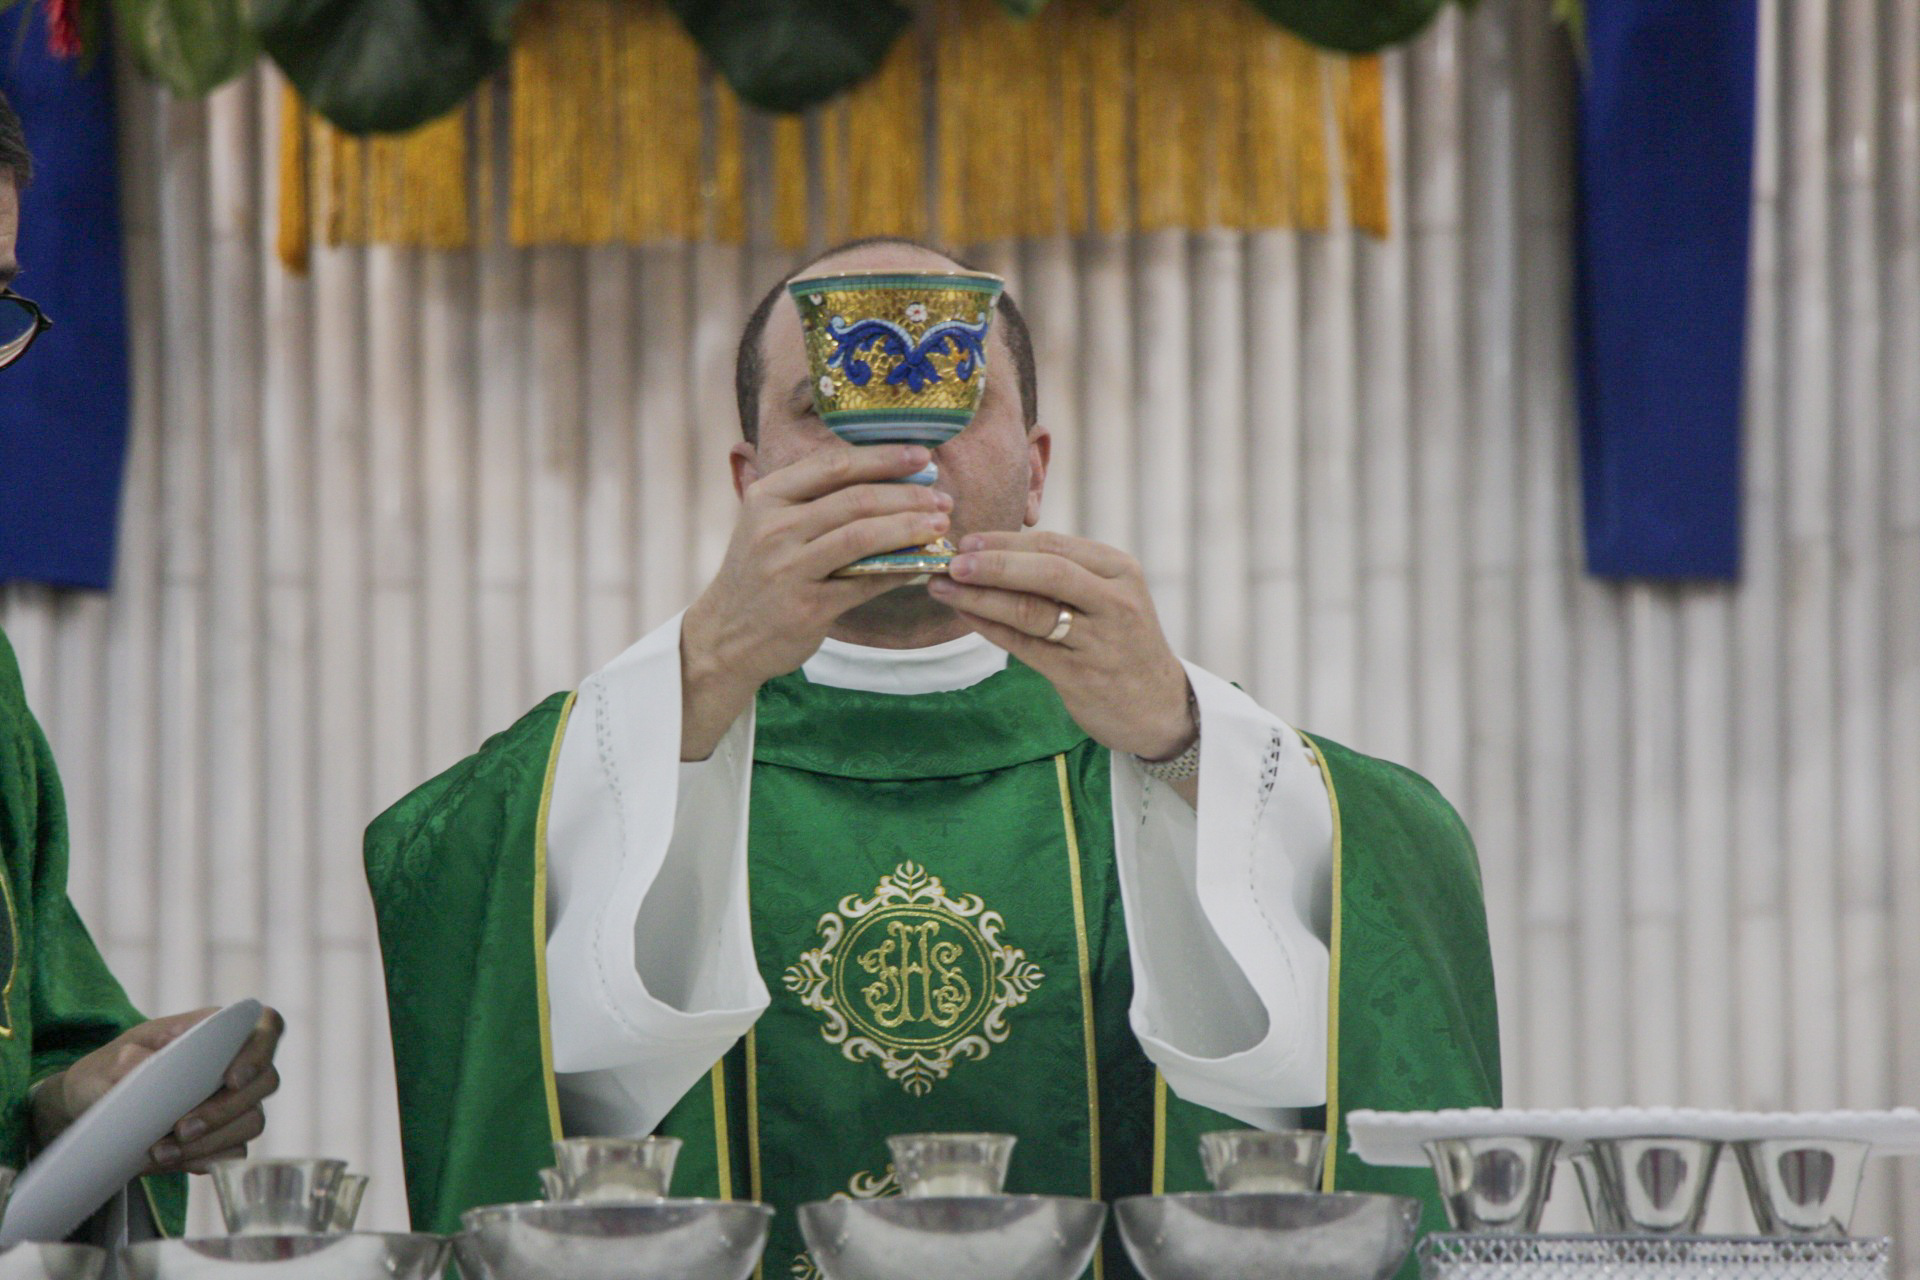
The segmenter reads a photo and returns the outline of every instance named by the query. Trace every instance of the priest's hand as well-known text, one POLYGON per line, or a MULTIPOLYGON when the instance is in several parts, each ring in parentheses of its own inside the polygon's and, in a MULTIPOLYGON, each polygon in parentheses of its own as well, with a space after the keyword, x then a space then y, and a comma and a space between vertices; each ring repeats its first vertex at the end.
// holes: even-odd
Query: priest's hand
POLYGON ((932 457, 925 447, 889 445, 821 450, 763 476, 745 488, 735 529, 721 569, 683 618, 681 632, 682 706, 681 760, 706 759, 764 682, 796 669, 813 655, 841 614, 900 586, 900 579, 882 575, 837 580, 829 575, 863 557, 930 541, 945 534, 953 499, 926 486, 894 483, 924 468, 932 457))
POLYGON ((1191 745, 1199 731, 1190 708, 1188 675, 1163 634, 1140 564, 1122 551, 1097 542, 1041 531, 971 534, 963 538, 948 579, 934 579, 929 593, 952 608, 972 628, 1048 678, 1079 725, 1100 744, 1150 760, 1172 759, 1191 745), (1059 627, 1063 608, 1073 615, 1066 635, 1058 643, 1045 638, 1059 627))
MULTIPOLYGON (((263 1100, 277 1090, 280 1080, 272 1061, 285 1024, 277 1011, 267 1009, 226 1071, 220 1091, 178 1120, 171 1133, 152 1148, 145 1173, 204 1172, 213 1160, 246 1155, 246 1145, 264 1130, 263 1100)), ((137 1025, 33 1088, 30 1105, 34 1144, 43 1148, 135 1068, 216 1010, 209 1008, 152 1020, 137 1025)))

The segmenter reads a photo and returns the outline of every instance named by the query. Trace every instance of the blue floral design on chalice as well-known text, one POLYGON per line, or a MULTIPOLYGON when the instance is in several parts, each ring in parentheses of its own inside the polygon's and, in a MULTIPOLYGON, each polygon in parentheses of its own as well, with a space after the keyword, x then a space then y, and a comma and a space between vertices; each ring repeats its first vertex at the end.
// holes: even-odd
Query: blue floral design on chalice
MULTIPOLYGON (((799 311, 812 374, 814 405, 828 428, 852 444, 915 443, 937 448, 969 425, 986 386, 986 341, 1003 283, 998 277, 982 273, 881 272, 850 272, 793 280, 787 287, 799 311)), ((838 576, 884 573, 925 574, 944 571, 955 550, 945 538, 929 545, 867 558, 838 572, 838 576)), ((907 482, 931 484, 938 478, 937 465, 931 464, 907 482)))

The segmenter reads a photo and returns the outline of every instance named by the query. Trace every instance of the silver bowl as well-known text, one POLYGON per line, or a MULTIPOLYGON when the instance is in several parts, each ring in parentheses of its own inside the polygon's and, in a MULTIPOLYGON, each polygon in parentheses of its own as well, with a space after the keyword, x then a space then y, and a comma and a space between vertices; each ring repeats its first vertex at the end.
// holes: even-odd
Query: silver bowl
POLYGON ((370 1178, 366 1175, 343 1174, 336 1183, 330 1200, 329 1215, 326 1230, 335 1233, 353 1232, 370 1178))
POLYGON ((465 1280, 697 1280, 747 1280, 764 1251, 772 1209, 756 1203, 691 1199, 667 1199, 649 1202, 535 1203, 490 1206, 469 1211, 461 1219, 466 1229, 452 1243, 465 1280))
POLYGON ((119 1251, 126 1280, 433 1280, 446 1264, 449 1242, 445 1237, 421 1233, 336 1233, 323 1235, 239 1236, 141 1242, 119 1251))
POLYGON ((577 1137, 554 1142, 553 1178, 542 1172, 542 1183, 550 1202, 652 1202, 666 1197, 682 1142, 678 1138, 651 1136, 642 1138, 577 1137))
POLYGON ((1712 1181, 1723 1143, 1717 1140, 1683 1137, 1635 1137, 1592 1140, 1589 1145, 1605 1196, 1627 1231, 1655 1234, 1697 1235, 1706 1210, 1712 1181))
POLYGON ((27 1242, 0 1249, 0 1280, 98 1280, 105 1267, 108 1253, 103 1249, 89 1245, 27 1242))
POLYGON ((1735 1151, 1759 1229, 1765 1235, 1844 1238, 1848 1229, 1870 1144, 1862 1141, 1819 1139, 1757 1139, 1734 1142, 1735 1151))
POLYGON ((911 1198, 997 1195, 1003 1191, 1012 1152, 1017 1140, 1013 1135, 990 1133, 920 1133, 889 1136, 887 1143, 902 1195, 911 1198))
POLYGON ((346 1170, 345 1161, 321 1158, 253 1158, 214 1161, 209 1170, 225 1225, 232 1235, 291 1236, 329 1231, 333 1220, 336 1189, 346 1170))
POLYGON ((1020 1195, 986 1195, 819 1201, 800 1206, 796 1214, 813 1259, 828 1280, 918 1280, 929 1276, 945 1280, 1073 1280, 1085 1269, 1097 1246, 1107 1207, 1099 1201, 1063 1197, 1020 1195))
POLYGON ((1225 1192, 1305 1193, 1317 1190, 1321 1180, 1327 1136, 1324 1130, 1298 1130, 1275 1132, 1248 1129, 1207 1132, 1199 1136, 1203 1170, 1216 1191, 1225 1192))
POLYGON ((1400 1266, 1414 1243, 1420 1212, 1419 1202, 1406 1196, 1336 1193, 1224 1193, 1129 1197, 1115 1205, 1121 1239, 1145 1280, 1384 1280, 1400 1266))
POLYGON ((1438 1139, 1424 1143, 1450 1224, 1456 1232, 1536 1234, 1551 1188, 1555 1160, 1561 1144, 1553 1138, 1518 1136, 1485 1136, 1438 1139))

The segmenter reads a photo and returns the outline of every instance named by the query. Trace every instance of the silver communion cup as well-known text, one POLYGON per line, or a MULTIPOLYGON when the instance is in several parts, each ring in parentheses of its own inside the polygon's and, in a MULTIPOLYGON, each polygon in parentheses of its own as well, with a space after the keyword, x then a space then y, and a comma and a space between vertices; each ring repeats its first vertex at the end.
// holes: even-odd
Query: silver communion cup
POLYGON ((1319 1188, 1327 1136, 1324 1131, 1302 1130, 1271 1132, 1247 1129, 1210 1132, 1199 1136, 1200 1152, 1204 1171, 1215 1190, 1224 1193, 1310 1192, 1319 1188))
POLYGON ((1099 1201, 1061 1197, 961 1193, 954 1195, 823 1201, 800 1205, 797 1211, 801 1232, 815 1261, 827 1280, 1072 1280, 1085 1270, 1097 1246, 1108 1209, 1099 1201))
POLYGON ((1750 1139, 1733 1144, 1758 1227, 1767 1236, 1846 1237, 1870 1144, 1864 1141, 1809 1139, 1750 1139))
POLYGON ((216 1161, 211 1167, 212 1179, 228 1233, 239 1236, 322 1234, 330 1229, 336 1188, 346 1168, 343 1160, 311 1159, 241 1159, 216 1161))
POLYGON ((1385 1280, 1396 1272, 1414 1243, 1420 1212, 1419 1201, 1406 1197, 1358 1193, 1204 1193, 1122 1198, 1114 1209, 1123 1245, 1145 1280, 1385 1280))
POLYGON ((680 1139, 656 1136, 643 1138, 571 1138, 554 1143, 555 1169, 560 1196, 554 1196, 554 1183, 542 1175, 549 1199, 585 1202, 641 1202, 659 1200, 666 1197, 681 1144, 680 1139))
POLYGON ((1714 1139, 1654 1136, 1592 1140, 1590 1147, 1605 1192, 1627 1231, 1657 1234, 1697 1234, 1706 1209, 1713 1177, 1723 1143, 1714 1139))
POLYGON ((369 1180, 366 1175, 351 1174, 342 1174, 335 1184, 327 1228, 331 1233, 353 1232, 369 1180))
POLYGON ((1499 1136, 1438 1139, 1423 1144, 1438 1181, 1440 1194, 1451 1225, 1456 1231, 1480 1233, 1536 1233, 1550 1192, 1559 1140, 1543 1137, 1499 1136))
POLYGON ((239 1236, 148 1241, 122 1248, 120 1255, 125 1280, 436 1280, 445 1265, 450 1245, 444 1237, 428 1234, 337 1233, 328 1235, 239 1236))
POLYGON ((1626 1228, 1616 1207, 1609 1197, 1591 1152, 1582 1146, 1569 1156, 1569 1162, 1573 1165, 1593 1230, 1600 1234, 1622 1234, 1626 1228))
POLYGON ((0 1280, 99 1280, 106 1266, 107 1252, 95 1246, 76 1244, 23 1242, 0 1250, 0 1280))
POLYGON ((549 1168, 538 1171, 544 1197, 548 1202, 561 1202, 568 1199, 567 1186, 566 1181, 557 1168, 549 1168))
POLYGON ((928 1133, 896 1135, 887 1139, 896 1176, 904 1198, 998 1195, 1004 1187, 1015 1139, 1013 1135, 985 1133, 928 1133))

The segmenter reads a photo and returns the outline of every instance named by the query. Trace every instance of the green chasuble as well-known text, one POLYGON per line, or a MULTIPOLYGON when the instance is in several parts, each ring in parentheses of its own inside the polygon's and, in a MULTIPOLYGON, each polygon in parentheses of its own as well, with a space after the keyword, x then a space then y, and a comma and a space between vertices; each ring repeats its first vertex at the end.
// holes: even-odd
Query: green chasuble
MULTIPOLYGON (((32 1154, 27 1098, 29 1089, 143 1020, 105 964, 67 895, 68 833, 63 794, 48 744, 26 704, 17 662, 4 633, 0 631, 0 853, 6 870, 0 883, 0 1164, 22 1169, 32 1154)), ((171 1236, 183 1231, 186 1199, 184 1175, 143 1180, 157 1224, 171 1236)))
MULTIPOLYGON (((1079 730, 1042 676, 1017 663, 971 689, 900 696, 811 685, 799 672, 769 683, 758 696, 747 877, 755 955, 773 1002, 750 1032, 659 1126, 684 1141, 675 1194, 758 1198, 778 1208, 764 1272, 804 1280, 813 1274, 792 1208, 815 1198, 895 1194, 884 1137, 905 1131, 984 1130, 1017 1134, 1008 1190, 1103 1198, 1202 1187, 1197 1134, 1238 1123, 1170 1095, 1129 1029, 1132 978, 1113 845, 1108 753, 1079 730)), ((556 696, 378 819, 367 833, 367 861, 385 957, 409 1191, 416 1230, 457 1231, 459 1213, 478 1204, 534 1198, 559 1125, 545 1015, 545 810, 570 700, 556 696)), ((1435 791, 1413 773, 1318 742, 1336 807, 1332 1106, 1313 1122, 1354 1109, 1498 1105, 1499 1083, 1494 997, 1477 866, 1465 828, 1435 791)), ((1368 1168, 1342 1153, 1328 1172, 1329 1186, 1421 1195, 1431 1228, 1442 1224, 1430 1173, 1368 1168)), ((1111 1230, 1096 1272, 1131 1274, 1111 1230)))

